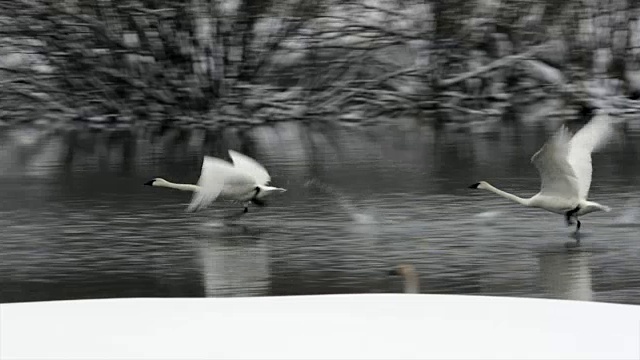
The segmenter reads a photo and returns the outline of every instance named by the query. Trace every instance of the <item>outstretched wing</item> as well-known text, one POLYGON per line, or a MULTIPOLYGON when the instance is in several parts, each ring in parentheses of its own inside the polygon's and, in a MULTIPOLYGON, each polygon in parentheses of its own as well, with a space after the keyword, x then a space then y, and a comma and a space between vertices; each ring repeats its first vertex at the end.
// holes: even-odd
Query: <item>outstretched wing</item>
POLYGON ((250 176, 255 179, 256 183, 260 185, 265 185, 270 182, 271 178, 269 174, 265 168, 253 159, 247 156, 237 152, 233 150, 229 150, 229 154, 231 158, 236 169, 250 176))
POLYGON ((233 165, 226 161, 214 157, 206 156, 204 158, 200 177, 197 183, 198 187, 198 191, 195 191, 191 201, 186 211, 195 211, 200 210, 206 207, 216 200, 223 188, 225 183, 225 177, 234 171, 233 165))
POLYGON ((569 152, 569 144, 571 136, 567 128, 563 125, 543 146, 541 149, 532 156, 531 161, 537 168, 541 179, 541 188, 540 192, 542 195, 573 199, 578 199, 578 184, 576 176, 572 168, 567 159, 569 152))
POLYGON ((592 162, 591 153, 606 144, 613 134, 613 129, 608 114, 604 112, 599 112, 595 117, 574 135, 570 142, 568 161, 575 173, 578 181, 579 195, 581 199, 587 199, 592 178, 592 162))

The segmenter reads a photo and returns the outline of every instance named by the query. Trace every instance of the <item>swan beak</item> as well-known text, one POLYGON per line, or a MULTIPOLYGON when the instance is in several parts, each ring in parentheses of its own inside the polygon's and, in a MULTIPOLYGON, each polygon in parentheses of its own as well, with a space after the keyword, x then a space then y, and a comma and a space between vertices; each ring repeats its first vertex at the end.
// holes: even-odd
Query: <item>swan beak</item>
POLYGON ((479 182, 474 184, 473 184, 468 187, 468 188, 473 189, 479 188, 477 187, 481 184, 479 182))
POLYGON ((396 275, 400 275, 398 271, 396 269, 392 269, 388 271, 388 275, 392 276, 396 275))
POLYGON ((150 180, 146 182, 142 185, 150 186, 153 186, 153 182, 156 180, 150 180))

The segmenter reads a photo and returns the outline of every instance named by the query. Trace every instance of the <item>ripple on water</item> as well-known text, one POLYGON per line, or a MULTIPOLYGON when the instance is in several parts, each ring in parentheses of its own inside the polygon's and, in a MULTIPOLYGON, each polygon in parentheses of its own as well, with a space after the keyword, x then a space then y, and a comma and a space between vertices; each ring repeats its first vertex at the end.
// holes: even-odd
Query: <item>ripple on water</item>
MULTIPOLYGON (((583 217, 582 245, 577 249, 564 248, 573 229, 566 226, 561 216, 522 207, 486 192, 471 191, 465 187, 482 178, 522 196, 531 196, 539 186, 537 175, 528 160, 545 138, 532 134, 525 142, 507 135, 479 140, 465 136, 415 143, 403 136, 384 146, 363 138, 345 143, 340 156, 325 148, 313 163, 305 162, 311 153, 286 150, 291 139, 280 143, 261 158, 272 174, 274 183, 285 184, 289 191, 271 200, 265 208, 251 207, 250 212, 233 220, 224 217, 240 210, 237 205, 220 203, 201 213, 185 213, 191 194, 140 186, 149 177, 174 175, 180 181, 197 181, 200 154, 165 152, 136 156, 135 176, 98 168, 71 172, 61 170, 59 178, 26 181, 0 180, 0 301, 95 296, 222 296, 401 291, 400 280, 387 277, 386 270, 402 262, 414 265, 420 277, 422 293, 464 293, 545 297, 582 296, 592 291, 592 300, 637 303, 640 280, 640 246, 635 229, 633 198, 639 198, 640 170, 616 152, 594 155, 594 200, 613 205, 624 204, 610 213, 595 213, 583 217), (330 191, 315 190, 303 183, 310 178, 321 179, 330 191)), ((96 162, 94 157, 78 153, 82 164, 96 162)))

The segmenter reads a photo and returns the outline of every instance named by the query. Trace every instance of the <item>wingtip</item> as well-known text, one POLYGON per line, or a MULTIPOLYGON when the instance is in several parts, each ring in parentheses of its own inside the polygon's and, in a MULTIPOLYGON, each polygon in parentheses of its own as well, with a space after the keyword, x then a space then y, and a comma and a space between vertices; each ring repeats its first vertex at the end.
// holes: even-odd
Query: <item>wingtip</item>
POLYGON ((235 158, 240 157, 247 157, 247 156, 235 150, 231 149, 230 150, 229 148, 228 153, 231 158, 233 162, 235 156, 235 158))
POLYGON ((566 135, 570 133, 569 129, 567 125, 563 123, 556 132, 557 136, 562 136, 566 135))
POLYGON ((185 210, 185 212, 190 213, 194 213, 201 209, 201 206, 196 203, 193 203, 193 202, 189 204, 185 210))
POLYGON ((213 162, 215 158, 211 156, 205 155, 204 154, 202 164, 202 168, 204 168, 206 167, 213 162))

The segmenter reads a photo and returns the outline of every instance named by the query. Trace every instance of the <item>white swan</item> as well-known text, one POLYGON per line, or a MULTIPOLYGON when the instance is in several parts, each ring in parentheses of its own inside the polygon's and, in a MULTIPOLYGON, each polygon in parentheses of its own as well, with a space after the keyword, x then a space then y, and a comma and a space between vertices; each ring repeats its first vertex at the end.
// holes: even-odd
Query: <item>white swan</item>
POLYGON ((412 265, 408 264, 401 264, 388 271, 388 275, 398 275, 403 277, 404 283, 404 293, 419 293, 420 289, 419 278, 415 269, 412 265))
POLYGON ((263 198, 274 192, 282 192, 287 191, 282 188, 267 186, 271 179, 267 171, 253 159, 230 149, 229 154, 234 164, 221 159, 208 156, 204 157, 201 173, 197 185, 173 183, 161 178, 154 178, 143 185, 172 188, 179 190, 195 192, 186 211, 196 211, 206 207, 217 199, 244 202, 244 213, 248 212, 248 204, 253 203, 260 206, 264 205, 263 198))
POLYGON ((562 126, 542 148, 534 154, 531 160, 538 170, 541 180, 541 187, 540 192, 530 198, 522 198, 496 188, 483 180, 468 187, 487 190, 513 201, 526 206, 541 208, 551 212, 564 215, 568 226, 572 225, 572 217, 577 220, 576 233, 577 235, 581 225, 578 216, 597 211, 610 211, 610 207, 587 200, 592 177, 592 168, 591 153, 606 142, 612 134, 612 126, 606 113, 600 112, 594 118, 572 137, 566 127, 562 126))

